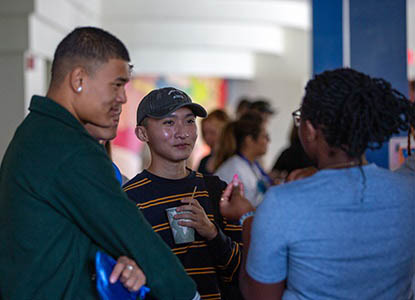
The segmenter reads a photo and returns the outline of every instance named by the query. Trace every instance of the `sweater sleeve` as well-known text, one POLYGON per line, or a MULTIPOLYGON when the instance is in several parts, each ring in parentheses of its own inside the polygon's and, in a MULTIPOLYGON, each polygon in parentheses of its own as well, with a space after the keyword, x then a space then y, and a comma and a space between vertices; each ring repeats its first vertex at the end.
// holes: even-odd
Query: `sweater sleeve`
POLYGON ((238 279, 238 273, 241 265, 242 257, 242 228, 238 222, 232 222, 225 219, 221 214, 219 208, 219 203, 222 193, 226 186, 226 183, 221 180, 216 176, 205 176, 205 180, 211 202, 214 212, 215 224, 218 230, 218 235, 212 240, 208 242, 209 251, 215 259, 221 280, 225 283, 236 282, 238 279))
POLYGON ((147 284, 151 290, 151 295, 159 299, 192 299, 196 292, 195 284, 186 274, 179 261, 161 239, 153 230, 142 214, 126 196, 115 177, 113 168, 110 161, 104 154, 92 151, 88 152, 83 151, 75 156, 69 158, 60 166, 58 174, 54 177, 56 188, 55 193, 51 196, 53 205, 82 231, 96 245, 116 258, 123 255, 130 257, 141 267, 147 278, 147 284))
POLYGON ((219 226, 216 224, 218 231, 218 235, 212 240, 207 242, 210 252, 215 259, 217 268, 221 279, 224 283, 227 283, 235 281, 238 279, 238 272, 241 264, 242 258, 242 247, 241 241, 232 240, 231 237, 224 233, 219 226))

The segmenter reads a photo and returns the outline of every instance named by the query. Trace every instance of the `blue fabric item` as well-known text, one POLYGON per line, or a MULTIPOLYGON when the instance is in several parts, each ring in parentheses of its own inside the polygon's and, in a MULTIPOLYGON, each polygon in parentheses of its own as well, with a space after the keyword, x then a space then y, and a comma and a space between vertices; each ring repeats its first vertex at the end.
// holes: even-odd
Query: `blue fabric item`
POLYGON ((119 184, 122 185, 122 177, 121 173, 119 169, 115 164, 116 163, 112 163, 113 165, 113 166, 117 180, 121 183, 119 184))
POLYGON ((322 170, 310 177, 270 188, 261 204, 257 208, 252 227, 246 270, 253 279, 262 283, 276 283, 286 279, 286 288, 283 296, 283 300, 322 299, 409 299, 412 276, 415 270, 415 182, 411 176, 403 176, 373 165, 366 165, 361 168, 333 169, 322 170))
POLYGON ((115 265, 116 265, 116 261, 110 256, 102 252, 98 251, 95 258, 96 274, 96 284, 97 290, 101 300, 117 300, 121 299, 130 300, 135 300, 139 297, 138 299, 145 299, 145 295, 151 290, 148 287, 144 286, 140 288, 138 292, 131 292, 126 289, 119 280, 113 284, 109 283, 109 278, 115 265))

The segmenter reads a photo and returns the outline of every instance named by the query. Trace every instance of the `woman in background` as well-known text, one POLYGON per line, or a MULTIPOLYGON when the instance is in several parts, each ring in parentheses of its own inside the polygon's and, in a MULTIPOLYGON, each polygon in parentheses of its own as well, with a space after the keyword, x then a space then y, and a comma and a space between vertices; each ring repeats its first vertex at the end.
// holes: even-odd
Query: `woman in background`
POLYGON ((205 142, 210 148, 210 153, 206 156, 201 159, 198 169, 198 171, 204 174, 212 174, 214 167, 214 157, 216 146, 221 134, 223 127, 229 122, 230 118, 224 110, 218 109, 208 114, 208 116, 201 121, 201 126, 202 136, 205 142))
POLYGON ((272 183, 272 181, 257 161, 261 157, 266 153, 270 139, 265 127, 264 119, 257 113, 253 112, 249 112, 236 121, 229 123, 223 131, 217 152, 215 164, 215 174, 225 181, 229 183, 236 173, 245 188, 245 196, 255 208, 261 202, 266 191, 272 183))

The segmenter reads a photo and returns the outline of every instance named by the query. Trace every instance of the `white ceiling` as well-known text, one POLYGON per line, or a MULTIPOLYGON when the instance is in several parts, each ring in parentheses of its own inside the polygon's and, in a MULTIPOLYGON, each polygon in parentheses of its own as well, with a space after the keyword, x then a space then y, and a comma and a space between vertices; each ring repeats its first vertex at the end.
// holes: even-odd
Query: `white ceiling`
POLYGON ((255 77, 255 58, 257 54, 284 56, 285 46, 285 28, 292 28, 308 31, 310 27, 310 2, 305 0, 200 0, 196 1, 188 0, 176 0, 172 1, 158 0, 150 1, 120 0, 116 2, 109 0, 104 0, 100 2, 102 26, 119 37, 126 43, 131 53, 132 61, 139 62, 134 70, 141 74, 162 73, 188 74, 204 76, 217 76, 231 78, 249 79, 255 77))

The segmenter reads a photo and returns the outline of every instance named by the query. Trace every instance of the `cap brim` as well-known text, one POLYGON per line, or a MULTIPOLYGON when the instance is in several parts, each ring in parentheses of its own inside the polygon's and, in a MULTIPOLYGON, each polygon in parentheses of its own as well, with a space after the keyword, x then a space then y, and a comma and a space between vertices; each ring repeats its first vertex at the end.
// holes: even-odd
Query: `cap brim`
POLYGON ((196 103, 193 103, 189 105, 184 105, 189 107, 194 113, 196 116, 204 118, 207 116, 207 111, 200 105, 196 103))
POLYGON ((171 111, 166 114, 162 115, 148 115, 149 117, 157 119, 161 119, 166 117, 170 115, 173 112, 183 107, 189 107, 195 115, 196 116, 204 118, 207 116, 207 113, 205 109, 200 105, 196 103, 183 103, 183 104, 176 107, 171 111))

